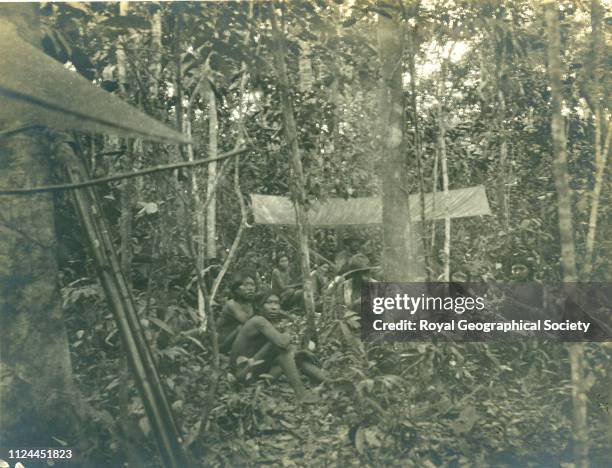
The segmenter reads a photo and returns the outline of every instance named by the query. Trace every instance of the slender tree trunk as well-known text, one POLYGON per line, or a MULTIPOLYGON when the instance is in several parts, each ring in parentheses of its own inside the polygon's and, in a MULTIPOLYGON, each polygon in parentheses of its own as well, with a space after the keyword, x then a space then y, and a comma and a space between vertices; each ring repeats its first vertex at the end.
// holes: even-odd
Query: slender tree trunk
POLYGON ((149 88, 149 97, 154 109, 157 107, 157 101, 159 93, 159 80, 161 76, 162 67, 161 63, 162 53, 162 14, 161 8, 153 14, 151 24, 151 48, 153 49, 152 62, 149 68, 151 75, 151 80, 149 88))
MULTIPOLYGON (((435 212, 436 206, 436 195, 438 187, 439 161, 439 148, 437 144, 436 146, 433 165, 432 199, 432 212, 435 212)), ((432 257, 435 257, 436 237, 436 220, 432 218, 431 229, 431 235, 430 252, 432 253, 432 257)))
POLYGON ((417 165, 419 185, 420 205, 420 222, 419 229, 415 229, 415 235, 418 230, 422 243, 426 278, 429 279, 431 270, 430 263, 430 253, 427 241, 427 234, 425 212, 425 186, 423 170, 422 157, 423 150, 420 131, 416 85, 416 72, 415 59, 419 47, 417 40, 416 25, 410 32, 411 41, 410 42, 409 65, 412 115, 414 135, 414 140, 413 142, 417 165))
MULTIPOLYGON (((496 131, 498 135, 499 151, 499 162, 498 195, 501 217, 503 221, 504 228, 507 230, 509 226, 509 215, 508 184, 509 180, 508 173, 508 146, 505 123, 506 113, 506 100, 504 90, 504 82, 506 54, 506 34, 502 24, 501 28, 500 37, 498 38, 494 30, 495 44, 496 50, 500 50, 496 55, 496 84, 497 92, 496 131)), ((503 24, 503 18, 500 18, 498 23, 503 24)))
POLYGON ((315 309, 310 274, 310 256, 308 242, 309 222, 306 207, 305 178, 302 165, 297 130, 294 117, 294 113, 285 61, 285 51, 284 40, 276 22, 274 8, 271 8, 271 15, 272 29, 275 46, 274 56, 276 72, 278 76, 285 135, 289 146, 290 159, 293 175, 292 187, 297 226, 297 235, 300 247, 301 261, 301 269, 304 285, 304 299, 307 321, 307 338, 316 340, 315 309))
MULTIPOLYGON (((132 257, 132 213, 133 181, 125 180, 121 183, 120 194, 120 208, 121 212, 120 219, 120 249, 121 267, 130 285, 132 257)), ((127 64, 125 51, 124 49, 126 42, 124 36, 119 37, 117 51, 117 73, 120 92, 123 99, 127 99, 127 64)), ((123 157, 124 165, 124 170, 129 170, 133 168, 133 164, 130 164, 133 153, 128 141, 127 143, 128 149, 123 157)), ((127 16, 129 6, 127 1, 121 1, 119 4, 119 12, 120 16, 127 16)))
MULTIPOLYGON (((216 198, 214 189, 213 189, 217 175, 217 163, 214 161, 208 165, 207 192, 207 196, 209 199, 206 217, 206 253, 207 257, 212 258, 216 257, 217 252, 216 237, 216 198)), ((209 142, 208 157, 215 158, 218 153, 218 145, 217 141, 218 129, 217 106, 215 94, 211 85, 209 85, 206 93, 208 104, 208 110, 209 124, 208 128, 209 134, 209 142)))
MULTIPOLYGON (((120 245, 119 249, 121 265, 121 269, 129 287, 131 287, 132 247, 132 203, 134 182, 126 179, 120 183, 120 214, 119 223, 120 245)), ((120 425, 124 435, 119 442, 122 451, 129 462, 133 464, 135 451, 133 429, 128 408, 130 400, 130 376, 128 360, 125 358, 120 360, 119 366, 120 382, 121 388, 119 393, 120 425)), ((126 36, 118 36, 116 57, 117 63, 117 78, 119 86, 119 93, 122 99, 128 100, 127 81, 127 59, 125 50, 127 43, 126 36)), ((124 171, 129 171, 133 169, 134 146, 127 138, 124 142, 126 146, 126 152, 121 158, 121 166, 124 171)), ((129 9, 128 1, 120 1, 119 6, 119 16, 127 16, 129 9)), ((122 142, 117 137, 117 143, 122 142)))
MULTIPOLYGON (((340 137, 339 126, 341 119, 341 103, 340 80, 341 74, 338 65, 338 60, 336 47, 329 46, 329 52, 331 55, 331 59, 329 63, 329 69, 333 80, 329 87, 329 102, 332 106, 332 111, 330 129, 331 135, 327 142, 327 150, 333 153, 337 152, 340 137)), ((334 3, 330 2, 332 26, 334 30, 328 37, 328 44, 330 43, 329 39, 337 40, 340 36, 339 25, 342 21, 340 9, 334 3)), ((309 59, 309 64, 312 77, 312 67, 309 59)))
MULTIPOLYGON (((127 79, 126 54, 125 55, 126 40, 123 35, 118 37, 116 54, 117 66, 117 78, 120 91, 124 97, 127 93, 126 87, 127 79)), ((119 1, 119 16, 127 16, 129 9, 129 5, 128 1, 119 1)))
POLYGON ((564 119, 562 115, 562 100, 563 92, 561 82, 561 64, 560 57, 561 51, 558 18, 558 12, 554 3, 547 3, 545 7, 548 37, 548 65, 550 81, 552 104, 552 117, 551 126, 554 156, 553 163, 553 171, 558 201, 559 230, 560 230, 562 262, 564 281, 573 282, 577 281, 576 265, 571 207, 571 194, 567 166, 567 158, 566 139, 564 125, 564 119))
POLYGON ((605 173, 610 145, 611 135, 609 120, 605 128, 601 109, 598 105, 597 112, 595 118, 595 180, 591 196, 591 208, 589 218, 588 230, 586 240, 586 249, 584 273, 584 280, 590 280, 592 274, 594 258, 593 259, 599 212, 599 204, 602 190, 604 185, 605 173), (602 143, 602 133, 606 133, 605 142, 602 143))
POLYGON ((445 142, 445 128, 444 117, 442 113, 440 125, 440 144, 441 164, 443 185, 443 189, 445 204, 445 215, 444 248, 444 262, 443 279, 446 283, 450 281, 450 261, 451 239, 451 219, 449 211, 449 201, 448 197, 449 193, 449 183, 447 161, 447 156, 445 142))
POLYGON ((595 161, 595 180, 591 196, 591 205, 586 242, 586 249, 585 262, 583 271, 585 280, 591 279, 594 260, 595 241, 597 232, 600 196, 604 185, 605 173, 610 144, 610 120, 608 114, 602 108, 602 86, 604 82, 604 77, 601 68, 603 58, 604 42, 602 23, 605 12, 599 0, 591 0, 591 51, 590 58, 587 62, 587 67, 589 83, 587 87, 595 119, 595 139, 594 143, 595 161))
POLYGON ((301 51, 298 65, 299 67, 299 85, 301 93, 307 93, 311 91, 314 80, 312 65, 310 57, 311 49, 308 41, 300 41, 300 47, 301 51))
POLYGON ((497 123, 499 139, 499 161, 500 173, 498 181, 498 189, 500 205, 500 210, 503 221, 504 228, 508 231, 509 225, 509 202, 508 151, 508 145, 504 120, 506 106, 505 105, 505 97, 501 87, 498 91, 498 112, 497 123))
MULTIPOLYGON (((551 128, 554 154, 553 159, 553 171, 557 195, 563 276, 564 282, 570 283, 577 281, 575 253, 571 208, 571 195, 568 177, 566 141, 562 111, 562 100, 563 92, 561 82, 561 49, 557 2, 549 2, 544 5, 548 40, 548 69, 552 103, 552 117, 551 128)), ((588 467, 589 439, 587 421, 587 398, 584 377, 584 349, 582 343, 573 343, 568 346, 571 370, 573 413, 574 460, 577 467, 582 468, 588 467)))
MULTIPOLYGON (((204 243, 205 231, 205 224, 204 203, 201 197, 199 179, 202 172, 196 169, 191 172, 191 192, 193 200, 193 215, 195 218, 195 227, 194 256, 195 266, 198 271, 198 275, 202 275, 205 267, 205 247, 204 243)), ((202 323, 202 329, 206 330, 207 318, 206 299, 202 287, 197 287, 198 315, 202 323)), ((186 117, 183 122, 183 133, 189 137, 192 137, 191 118, 191 109, 186 109, 186 117)), ((195 157, 192 144, 187 144, 185 150, 188 161, 193 161, 195 157)), ((185 225, 185 229, 192 229, 193 224, 190 222, 185 225)))
POLYGON ((438 96, 438 124, 439 128, 438 135, 438 144, 442 174, 442 180, 445 208, 445 231, 443 253, 443 282, 450 282, 450 259, 451 237, 451 219, 449 209, 449 202, 448 198, 449 192, 449 183, 447 162, 446 139, 446 118, 444 108, 442 101, 445 94, 446 66, 447 62, 445 58, 442 64, 438 96))
POLYGON ((385 279, 389 281, 418 281, 424 277, 422 265, 416 252, 408 198, 409 194, 406 188, 407 178, 404 133, 404 95, 402 87, 403 61, 403 47, 402 32, 398 13, 393 12, 393 19, 379 14, 377 31, 382 73, 379 108, 380 126, 382 133, 380 149, 383 157, 382 182, 382 190, 383 260, 385 279))
MULTIPOLYGON (((181 56, 182 36, 184 24, 183 11, 184 6, 178 3, 174 18, 174 56, 176 69, 175 70, 175 88, 176 104, 175 108, 176 116, 177 128, 182 129, 184 128, 185 113, 183 79, 183 71, 181 61, 181 56)), ((175 223, 179 226, 183 226, 190 222, 189 204, 192 202, 183 196, 184 193, 181 186, 181 172, 179 169, 174 176, 170 178, 176 198, 176 219, 175 223)), ((184 160, 187 158, 185 146, 180 146, 174 154, 176 161, 184 160)))

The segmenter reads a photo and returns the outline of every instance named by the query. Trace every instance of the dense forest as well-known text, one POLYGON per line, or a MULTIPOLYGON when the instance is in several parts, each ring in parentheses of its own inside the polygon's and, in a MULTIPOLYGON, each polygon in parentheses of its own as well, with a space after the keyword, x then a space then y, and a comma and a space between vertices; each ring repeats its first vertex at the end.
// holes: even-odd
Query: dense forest
POLYGON ((293 0, 289 2, 49 2, 0 6, 0 447, 71 447, 78 466, 609 466, 612 455, 612 347, 607 343, 518 342, 514 343, 372 342, 360 340, 359 307, 329 298, 337 277, 366 269, 379 282, 612 282, 612 222, 610 208, 610 14, 603 1, 293 0), (307 391, 302 399, 292 379, 265 372, 238 378, 233 364, 258 367, 257 357, 230 357, 221 322, 232 301, 245 288, 249 276, 256 293, 282 283, 276 345, 292 348, 307 391), (314 224, 317 207, 351 202, 342 223, 314 224), (284 200, 295 222, 261 221, 284 200), (372 199, 380 200, 380 220, 358 223, 372 199), (426 200, 446 200, 438 215, 426 211, 426 200))

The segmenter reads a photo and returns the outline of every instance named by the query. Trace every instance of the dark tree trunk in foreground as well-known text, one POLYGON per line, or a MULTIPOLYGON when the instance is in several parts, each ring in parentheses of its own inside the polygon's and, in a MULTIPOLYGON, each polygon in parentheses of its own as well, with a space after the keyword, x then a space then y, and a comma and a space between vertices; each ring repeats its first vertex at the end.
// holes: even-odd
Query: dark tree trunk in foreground
MULTIPOLYGON (((55 256, 57 251, 53 199, 49 193, 30 196, 0 197, 0 444, 4 447, 19 446, 36 447, 58 446, 57 438, 73 447, 77 446, 79 437, 78 398, 74 384, 67 335, 63 320, 58 278, 58 269, 55 256)), ((35 129, 0 136, 0 187, 30 187, 49 183, 49 156, 51 152, 50 141, 41 131, 35 129)), ((0 7, 0 17, 18 23, 23 38, 39 47, 37 12, 38 5, 10 4, 0 7)), ((0 122, 0 128, 19 127, 19 122, 0 122)))
POLYGON ((382 194, 383 212, 382 216, 383 232, 383 262, 386 281, 416 281, 424 278, 422 259, 416 252, 420 240, 414 234, 410 221, 410 214, 406 184, 406 157, 404 137, 404 104, 402 84, 402 75, 403 71, 402 60, 403 49, 401 29, 397 14, 393 11, 394 19, 379 15, 378 38, 382 71, 380 112, 381 148, 383 165, 382 170, 382 194))
MULTIPOLYGON (((5 447, 48 447, 58 446, 57 438, 73 447, 77 445, 79 432, 77 405, 78 398, 74 386, 67 335, 62 316, 61 298, 57 281, 58 273, 55 255, 57 249, 55 233, 53 200, 51 194, 40 194, 31 196, 0 197, 0 444, 5 447)), ((30 187, 49 183, 49 143, 40 130, 29 130, 7 137, 0 137, 0 186, 4 188, 13 187, 30 187)))

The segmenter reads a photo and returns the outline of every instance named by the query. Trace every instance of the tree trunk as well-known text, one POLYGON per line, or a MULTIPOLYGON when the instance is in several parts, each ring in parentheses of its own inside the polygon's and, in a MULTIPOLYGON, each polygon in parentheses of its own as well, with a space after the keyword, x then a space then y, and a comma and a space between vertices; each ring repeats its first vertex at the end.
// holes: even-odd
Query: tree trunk
POLYGON ((552 107, 552 116, 551 127, 553 147, 553 170, 558 202, 559 229, 560 233, 563 274, 564 281, 569 282, 577 281, 574 241, 571 206, 571 194, 567 166, 567 158, 566 139, 564 125, 564 119, 562 115, 562 100, 563 92, 561 82, 561 64, 560 57, 561 51, 558 18, 558 12, 554 3, 547 3, 545 8, 548 38, 548 69, 550 80, 552 107))
POLYGON ((151 81, 149 87, 149 97, 154 109, 157 107, 157 100, 159 93, 159 80, 161 76, 162 67, 161 63, 162 53, 162 17, 161 8, 153 14, 151 24, 151 47, 153 51, 152 60, 149 69, 151 73, 151 81))
POLYGON ((305 177, 303 171, 298 138, 298 134, 294 117, 294 113, 285 61, 285 52, 284 39, 276 23, 274 8, 271 8, 271 15, 272 29, 275 46, 274 56, 280 94, 285 135, 289 146, 290 162, 293 174, 292 188, 297 228, 297 235, 300 247, 301 261, 301 269, 304 285, 304 302, 307 320, 307 339, 316 339, 315 310, 310 274, 310 256, 308 242, 309 221, 306 208, 305 177))
MULTIPOLYGON (((214 161, 208 164, 207 189, 207 198, 209 199, 206 216, 206 257, 213 258, 217 256, 216 233, 216 197, 214 188, 217 175, 217 163, 214 161)), ((217 135, 218 131, 217 105, 214 91, 212 85, 208 84, 206 95, 208 100, 209 134, 209 144, 208 157, 213 158, 217 157, 218 151, 217 135)))
MULTIPOLYGON (((197 275, 202 275, 205 267, 205 247, 204 243, 205 231, 205 210, 200 191, 199 179, 201 175, 201 171, 194 169, 191 173, 191 192, 193 199, 193 212, 192 214, 195 218, 195 229, 194 256, 195 267, 198 271, 197 275)), ((202 287, 197 287, 197 297, 198 315, 201 321, 202 329, 205 330, 207 325, 207 314, 206 299, 202 287)), ((183 132, 187 137, 192 137, 191 118, 191 108, 186 109, 186 117, 183 122, 183 132)), ((195 158, 192 144, 188 144, 185 148, 188 161, 193 161, 195 158)), ((185 229, 192 229, 192 222, 185 224, 185 229)))
POLYGON ((604 181, 605 172, 610 144, 610 121, 607 113, 602 108, 602 86, 604 82, 604 78, 601 68, 603 57, 604 43, 602 22, 605 12, 599 0, 591 0, 591 53, 586 65, 589 83, 588 90, 595 118, 595 139, 594 143, 595 161, 595 180, 591 196, 591 205, 586 242, 586 251, 584 269, 584 280, 590 280, 593 268, 595 244, 599 212, 599 203, 604 181))
MULTIPOLYGON (((50 193, 30 196, 0 197, 0 206, 0 421, 3 447, 51 447, 59 445, 53 438, 66 441, 69 446, 78 446, 79 430, 77 404, 79 397, 74 386, 68 342, 57 279, 58 273, 55 255, 57 248, 55 235, 53 199, 50 193)), ((0 187, 30 187, 49 183, 49 165, 50 143, 40 131, 30 130, 11 137, 0 137, 0 187)))
MULTIPOLYGON (((56 259, 57 245, 55 233, 53 199, 50 193, 30 196, 0 197, 0 420, 1 444, 5 447, 51 447, 59 445, 54 437, 76 447, 79 443, 79 396, 74 385, 68 340, 63 317, 56 259)), ((30 187, 49 183, 51 143, 41 130, 28 130, 13 135, 0 137, 0 186, 4 188, 15 187, 30 187)), ((19 19, 21 36, 35 46, 40 47, 40 39, 37 12, 38 6, 31 4, 5 4, 0 7, 0 15, 10 21, 19 19)), ((5 126, 6 122, 0 122, 0 128, 5 126)))
POLYGON ((447 60, 444 58, 441 68, 441 72, 438 95, 438 146, 441 164, 443 189, 445 204, 445 229, 443 259, 443 282, 450 282, 450 259, 451 237, 451 219, 449 209, 448 197, 449 191, 449 183, 447 162, 446 139, 446 117, 442 100, 445 94, 445 90, 446 68, 447 60))
MULTIPOLYGON (((577 281, 575 254, 571 208, 571 196, 568 178, 566 140, 562 113, 561 54, 560 34, 556 1, 544 4, 548 41, 548 71, 551 90, 552 108, 552 118, 551 127, 553 146, 553 171, 557 195, 563 276, 563 281, 569 283, 577 281)), ((589 450, 587 420, 587 398, 584 377, 584 349, 582 343, 571 343, 568 348, 570 360, 572 389, 573 415, 574 462, 578 468, 588 467, 588 454, 589 450)))
POLYGON ((509 188, 508 165, 508 146, 505 123, 506 113, 506 100, 504 90, 504 82, 506 54, 506 34, 503 23, 503 18, 499 18, 499 22, 501 31, 499 39, 494 28, 493 34, 495 38, 495 42, 496 58, 496 83, 497 93, 496 130, 499 140, 499 175, 497 183, 498 185, 498 199, 501 216, 505 230, 508 230, 509 224, 509 200, 508 194, 509 188))
POLYGON ((602 110, 598 104, 595 119, 595 179, 593 189, 591 195, 591 205, 586 242, 586 250, 584 271, 583 272, 584 280, 590 280, 592 273, 594 260, 593 256, 595 248, 595 241, 597 230, 600 197, 604 183, 604 178, 612 133, 610 130, 609 120, 605 125, 602 116, 602 110), (606 134, 605 142, 602 143, 602 133, 606 134))
MULTIPOLYGON (((436 206, 435 200, 438 187, 439 161, 439 149, 437 144, 436 146, 435 155, 434 155, 432 183, 432 212, 435 212, 436 206)), ((434 218, 431 223, 431 234, 430 251, 435 259, 436 235, 436 221, 434 218)))
MULTIPOLYGON (((415 60, 419 47, 416 29, 416 25, 411 31, 411 36, 409 59, 410 89, 414 138, 413 142, 417 165, 419 185, 420 205, 420 217, 419 232, 422 244, 424 260, 424 265, 427 279, 429 279, 431 268, 430 253, 429 246, 427 242, 427 234, 425 212, 425 186, 422 159, 422 155, 423 151, 420 130, 417 99, 416 82, 416 67, 415 60)), ((414 233, 417 234, 416 228, 414 233)))
MULTIPOLYGON (((121 266, 128 283, 131 284, 132 244, 132 209, 133 183, 135 182, 126 179, 121 183, 120 196, 120 240, 121 238, 120 250, 121 266)), ((125 45, 126 42, 124 36, 119 37, 117 51, 117 72, 120 94, 123 99, 127 99, 127 90, 126 86, 127 80, 125 45)), ((123 169, 128 170, 132 169, 131 159, 133 155, 132 149, 128 141, 126 141, 128 149, 123 157, 123 169)), ((128 13, 129 4, 125 1, 119 2, 119 12, 120 16, 126 16, 128 13)))
POLYGON ((403 64, 402 59, 403 49, 401 25, 397 13, 393 11, 393 20, 384 15, 378 15, 378 39, 382 72, 379 107, 380 127, 382 132, 380 145, 383 158, 382 177, 382 200, 383 260, 385 280, 401 282, 417 281, 423 278, 422 264, 418 259, 411 222, 406 185, 407 178, 404 135, 404 99, 402 85, 403 64))
MULTIPOLYGON (((127 179, 120 183, 120 214, 119 223, 121 268, 129 288, 132 288, 132 263, 133 201, 137 196, 135 192, 142 190, 142 179, 135 181, 127 179)), ((119 398, 120 424, 124 435, 119 442, 121 448, 129 464, 133 464, 137 461, 135 456, 137 452, 134 442, 138 438, 134 435, 135 429, 129 414, 130 393, 133 386, 129 370, 129 365, 127 356, 128 350, 124 348, 125 357, 121 359, 119 364, 121 368, 119 372, 120 384, 119 398)), ((118 37, 117 58, 117 70, 119 89, 119 93, 122 99, 128 101, 129 97, 127 77, 126 37, 122 35, 118 37)), ((140 141, 125 139, 124 143, 126 147, 126 152, 121 158, 123 170, 127 172, 132 170, 137 166, 134 162, 138 154, 142 158, 142 145, 140 141)), ((119 16, 127 16, 129 11, 129 3, 122 0, 119 4, 119 16)), ((122 140, 117 138, 117 145, 122 140)))
MULTIPOLYGON (((173 48, 175 64, 175 88, 176 104, 175 108, 177 128, 183 129, 185 117, 183 73, 181 51, 184 24, 183 11, 184 6, 177 3, 174 15, 174 41, 173 48)), ((184 197, 184 191, 182 185, 182 174, 179 169, 173 176, 169 178, 172 189, 176 197, 174 207, 176 211, 175 216, 174 225, 183 226, 190 222, 189 205, 190 201, 184 197)), ((176 161, 186 160, 187 156, 185 152, 187 148, 183 145, 172 152, 170 157, 174 157, 176 161)))
POLYGON ((311 50, 309 42, 305 41, 300 41, 299 43, 301 51, 298 64, 299 68, 299 85, 301 93, 309 93, 312 89, 314 79, 312 65, 310 57, 311 50))

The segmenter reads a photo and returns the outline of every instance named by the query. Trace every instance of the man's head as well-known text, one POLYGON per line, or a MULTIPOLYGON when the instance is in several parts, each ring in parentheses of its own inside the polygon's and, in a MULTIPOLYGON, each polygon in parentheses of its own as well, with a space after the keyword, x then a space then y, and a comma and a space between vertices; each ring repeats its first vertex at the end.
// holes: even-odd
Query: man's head
POLYGON ((357 254, 362 246, 363 241, 358 235, 354 234, 347 234, 344 238, 344 243, 349 252, 353 255, 357 254))
POLYGON ((529 275, 529 269, 526 265, 522 264, 514 264, 512 267, 511 272, 512 280, 517 281, 524 281, 528 279, 529 275))
POLYGON ((257 300, 256 298, 255 304, 257 311, 262 313, 265 316, 269 318, 273 318, 277 317, 281 309, 279 296, 275 292, 270 289, 266 289, 257 295, 257 300))
POLYGON ((243 263, 248 263, 257 265, 259 263, 259 259, 257 253, 250 251, 244 255, 243 259, 243 263))
POLYGON ((233 279, 230 288, 233 297, 238 300, 248 301, 252 300, 255 294, 256 290, 256 284, 253 276, 247 273, 238 273, 233 279))
POLYGON ((358 253, 350 258, 347 264, 347 270, 346 277, 350 279, 366 280, 370 277, 370 273, 372 269, 368 257, 363 254, 358 253))
POLYGON ((281 270, 286 271, 289 269, 289 261, 290 263, 289 256, 286 254, 282 254, 278 257, 277 262, 278 266, 281 270))

